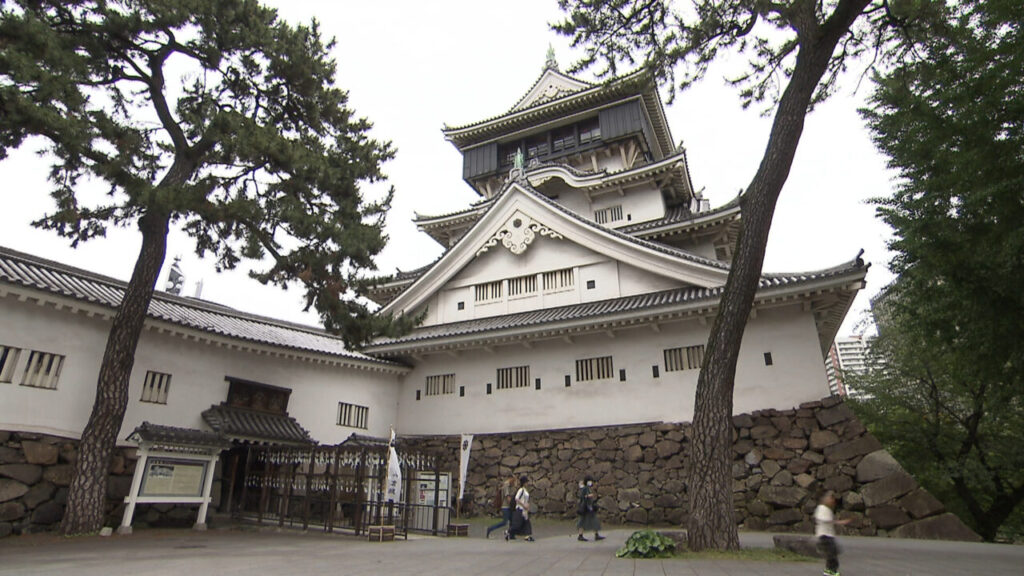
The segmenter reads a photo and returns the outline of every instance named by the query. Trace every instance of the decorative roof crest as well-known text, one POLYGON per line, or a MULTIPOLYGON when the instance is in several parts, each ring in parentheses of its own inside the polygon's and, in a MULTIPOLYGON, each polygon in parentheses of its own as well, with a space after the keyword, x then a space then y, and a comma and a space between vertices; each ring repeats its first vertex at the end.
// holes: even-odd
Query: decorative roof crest
POLYGON ((544 69, 552 69, 556 71, 559 71, 558 63, 555 56, 555 52, 552 45, 549 42, 549 46, 547 51, 545 64, 544 69))
POLYGON ((538 234, 560 240, 563 236, 517 210, 506 222, 477 252, 477 256, 481 255, 500 242, 505 247, 516 256, 525 252, 538 234))

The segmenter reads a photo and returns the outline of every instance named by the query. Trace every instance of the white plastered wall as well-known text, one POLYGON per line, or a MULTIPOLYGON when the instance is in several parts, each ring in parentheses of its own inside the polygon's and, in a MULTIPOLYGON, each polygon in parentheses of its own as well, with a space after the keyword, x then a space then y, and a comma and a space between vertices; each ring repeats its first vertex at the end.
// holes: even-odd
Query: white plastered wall
MULTIPOLYGON (((127 435, 143 421, 172 426, 206 429, 200 413, 227 398, 228 385, 225 375, 291 389, 288 411, 318 442, 329 444, 340 442, 354 432, 384 437, 397 418, 396 394, 400 380, 397 374, 347 368, 233 349, 145 330, 140 340, 131 377, 127 410, 118 441, 124 443, 127 435), (167 405, 140 402, 144 379, 148 369, 172 375, 167 405), (369 424, 366 430, 336 426, 338 401, 369 407, 369 424)), ((23 366, 29 350, 38 350, 66 356, 56 391, 20 386, 20 366, 13 383, 0 383, 0 430, 36 431, 77 438, 86 425, 94 399, 96 382, 109 326, 109 321, 9 298, 0 298, 0 344, 24 349, 19 363, 23 366)))
MULTIPOLYGON (((451 355, 427 355, 404 380, 399 403, 399 418, 402 434, 453 434, 552 429, 659 421, 692 421, 697 370, 665 372, 663 349, 706 343, 708 326, 694 320, 662 324, 659 331, 646 327, 617 332, 614 338, 604 334, 573 338, 571 343, 561 339, 535 341, 530 349, 518 344, 451 355), (576 382, 575 359, 613 355, 614 376, 607 380, 576 382), (496 383, 497 368, 530 365, 530 385, 524 388, 497 390, 496 383), (425 396, 425 379, 429 375, 456 373, 453 395, 425 396), (619 370, 626 370, 626 381, 619 381, 619 370), (659 366, 659 377, 653 377, 653 365, 659 366), (565 376, 570 375, 571 387, 565 387, 565 376), (535 379, 541 379, 541 390, 535 388, 535 379), (465 387, 465 396, 460 396, 460 387, 465 387), (489 382, 493 393, 485 392, 489 382)), ((748 324, 738 364, 734 400, 735 414, 766 408, 787 409, 829 394, 815 328, 811 316, 796 305, 762 312, 748 324), (772 352, 773 366, 765 366, 764 352, 772 352)))
POLYGON ((441 324, 640 294, 669 289, 681 286, 679 281, 659 276, 624 263, 618 262, 565 239, 555 239, 541 236, 536 238, 523 254, 515 255, 499 244, 480 255, 450 280, 429 302, 429 310, 423 325, 441 324), (475 303, 474 286, 480 284, 556 270, 565 268, 575 268, 575 285, 572 289, 546 292, 538 284, 538 290, 530 295, 511 296, 505 291, 501 299, 493 302, 475 303))

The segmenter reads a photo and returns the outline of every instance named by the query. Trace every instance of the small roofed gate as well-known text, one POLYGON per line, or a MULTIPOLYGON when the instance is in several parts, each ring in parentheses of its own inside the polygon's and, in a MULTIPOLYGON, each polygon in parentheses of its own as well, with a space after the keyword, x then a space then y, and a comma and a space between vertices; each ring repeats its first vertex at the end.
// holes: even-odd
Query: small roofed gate
POLYGON ((309 528, 318 527, 329 533, 337 529, 350 530, 358 535, 366 532, 370 525, 394 525, 396 534, 407 535, 409 529, 437 533, 446 529, 439 521, 449 515, 436 513, 438 508, 447 508, 448 502, 413 504, 408 502, 408 495, 412 494, 413 479, 417 472, 440 478, 439 459, 436 455, 398 448, 403 488, 400 502, 384 502, 388 456, 387 441, 354 435, 344 443, 334 446, 251 446, 245 465, 243 492, 234 516, 282 526, 309 528), (425 514, 434 520, 430 526, 412 525, 413 516, 421 517, 425 514))

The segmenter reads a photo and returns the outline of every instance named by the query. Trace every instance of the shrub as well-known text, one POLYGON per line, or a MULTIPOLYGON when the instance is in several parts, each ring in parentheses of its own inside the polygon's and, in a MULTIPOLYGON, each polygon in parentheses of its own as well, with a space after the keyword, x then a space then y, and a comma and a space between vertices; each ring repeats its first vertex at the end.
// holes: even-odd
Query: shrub
POLYGON ((663 558, 672 556, 676 547, 675 542, 670 538, 656 531, 645 529, 633 533, 628 539, 623 547, 615 553, 617 557, 640 558, 663 558))

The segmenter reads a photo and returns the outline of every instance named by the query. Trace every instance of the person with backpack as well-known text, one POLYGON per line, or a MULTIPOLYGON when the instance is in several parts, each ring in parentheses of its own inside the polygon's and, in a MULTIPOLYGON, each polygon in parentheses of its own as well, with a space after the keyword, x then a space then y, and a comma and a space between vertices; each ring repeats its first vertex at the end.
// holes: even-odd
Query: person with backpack
POLYGON ((533 542, 532 531, 532 525, 529 518, 531 506, 530 503, 530 495, 527 489, 528 481, 528 477, 524 475, 519 480, 520 486, 514 497, 515 505, 509 530, 506 533, 506 540, 515 540, 516 535, 526 535, 525 541, 529 542, 533 542))
POLYGON ((501 521, 487 528, 485 537, 489 538, 492 532, 506 526, 510 523, 514 506, 514 487, 516 479, 514 474, 510 473, 504 481, 500 483, 496 491, 495 501, 495 508, 499 509, 502 517, 501 521))
POLYGON ((597 497, 593 478, 588 475, 584 480, 580 482, 578 492, 577 515, 578 541, 589 541, 584 535, 584 531, 594 531, 594 541, 602 541, 605 537, 599 534, 601 526, 597 513, 596 501, 597 497))

